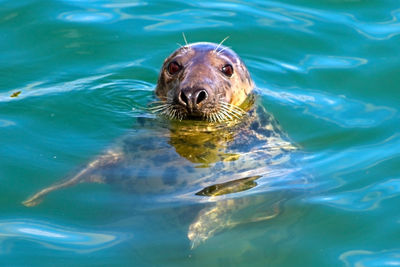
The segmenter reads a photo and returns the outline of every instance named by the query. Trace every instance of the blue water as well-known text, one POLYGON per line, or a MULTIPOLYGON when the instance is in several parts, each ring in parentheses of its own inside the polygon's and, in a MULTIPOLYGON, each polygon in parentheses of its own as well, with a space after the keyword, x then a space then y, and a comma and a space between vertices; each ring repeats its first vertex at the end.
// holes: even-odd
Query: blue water
POLYGON ((21 1, 0 1, 0 213, 0 265, 5 266, 95 266, 99 265, 146 266, 399 266, 400 146, 399 121, 400 85, 400 12, 398 1, 184 1, 21 1), (252 202, 240 216, 249 217, 262 212, 275 215, 267 220, 244 223, 223 229, 192 250, 187 236, 188 228, 199 212, 212 204, 194 197, 178 199, 158 194, 142 195, 117 185, 86 183, 51 193, 39 206, 28 208, 20 203, 35 192, 77 172, 119 138, 138 129, 137 118, 153 118, 145 107, 153 98, 153 91, 163 59, 183 43, 182 31, 190 42, 207 41, 217 43, 229 36, 225 44, 237 52, 247 65, 259 92, 259 102, 275 117, 294 144, 300 148, 296 161, 297 167, 290 175, 278 174, 278 180, 264 180, 256 187, 232 197, 252 202), (278 213, 270 213, 276 205, 279 209, 278 213))

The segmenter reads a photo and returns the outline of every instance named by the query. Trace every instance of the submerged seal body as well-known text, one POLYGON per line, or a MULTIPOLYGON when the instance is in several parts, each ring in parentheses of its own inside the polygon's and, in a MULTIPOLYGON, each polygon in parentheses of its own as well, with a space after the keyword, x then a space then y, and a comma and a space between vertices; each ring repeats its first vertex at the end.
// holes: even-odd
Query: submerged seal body
POLYGON ((246 199, 238 198, 238 192, 248 192, 268 183, 272 179, 279 180, 292 170, 288 165, 291 153, 296 149, 281 130, 275 120, 257 101, 253 94, 254 84, 244 63, 232 50, 222 45, 202 42, 186 45, 173 52, 163 63, 155 91, 158 100, 151 104, 149 110, 160 115, 153 119, 139 118, 134 131, 121 138, 101 155, 96 158, 74 176, 42 190, 23 202, 26 206, 35 206, 50 192, 83 182, 98 182, 112 184, 119 184, 130 191, 142 194, 150 193, 167 196, 163 200, 185 199, 189 201, 200 202, 208 201, 212 203, 199 212, 187 229, 192 248, 203 242, 217 232, 240 223, 270 219, 276 216, 277 212, 274 204, 282 200, 270 202, 256 196, 246 199), (251 205, 256 206, 261 213, 249 215, 244 221, 241 214, 251 205))

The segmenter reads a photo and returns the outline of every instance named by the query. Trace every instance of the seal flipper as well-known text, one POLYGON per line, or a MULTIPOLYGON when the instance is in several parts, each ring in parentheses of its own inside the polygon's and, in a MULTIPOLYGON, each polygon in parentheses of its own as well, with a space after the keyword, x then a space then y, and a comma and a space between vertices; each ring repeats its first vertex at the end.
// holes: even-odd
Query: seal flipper
MULTIPOLYGON (((260 196, 256 195, 247 197, 222 199, 217 201, 210 206, 206 207, 200 211, 196 219, 190 224, 188 232, 188 237, 191 243, 191 249, 193 249, 214 235, 226 229, 232 228, 238 225, 263 221, 269 220, 275 217, 279 214, 281 198, 269 198, 265 196, 260 196), (247 209, 250 213, 246 214, 247 209)), ((196 195, 203 196, 208 196, 212 198, 229 194, 236 193, 251 189, 257 185, 256 180, 263 176, 255 175, 209 186, 196 193, 196 195)))
POLYGON ((281 204, 282 200, 274 199, 271 202, 263 197, 257 196, 256 197, 231 199, 224 199, 216 202, 212 205, 205 208, 200 211, 196 219, 190 224, 187 236, 190 241, 190 247, 192 250, 213 236, 225 230, 244 224, 253 223, 270 220, 279 215, 281 208, 281 204), (257 212, 255 214, 253 209, 256 207, 257 212), (246 214, 247 209, 250 213, 246 214))
POLYGON ((108 150, 105 154, 99 157, 93 161, 89 163, 86 167, 77 174, 71 178, 63 182, 52 185, 41 190, 26 200, 21 203, 27 207, 32 207, 40 204, 45 196, 53 191, 54 191, 68 187, 84 182, 96 182, 101 183, 102 181, 100 176, 96 175, 96 171, 100 168, 118 163, 122 158, 122 152, 113 150, 108 150))

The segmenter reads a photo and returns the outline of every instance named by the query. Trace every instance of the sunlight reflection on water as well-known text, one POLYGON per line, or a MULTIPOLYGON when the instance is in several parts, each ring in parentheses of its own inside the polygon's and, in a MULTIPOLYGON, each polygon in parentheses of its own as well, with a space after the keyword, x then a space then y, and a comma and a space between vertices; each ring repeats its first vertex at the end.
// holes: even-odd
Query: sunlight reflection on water
POLYGON ((375 251, 359 250, 352 250, 344 253, 340 255, 339 259, 343 261, 347 266, 374 266, 378 267, 383 266, 400 266, 400 250, 385 250, 374 252, 375 251))
POLYGON ((91 12, 76 11, 72 12, 69 12, 63 13, 59 15, 59 19, 74 22, 102 22, 109 21, 113 19, 114 19, 114 15, 110 13, 100 12, 91 12))
POLYGON ((79 253, 87 253, 113 246, 121 242, 126 239, 119 235, 109 233, 93 232, 94 231, 82 232, 81 227, 78 231, 74 230, 70 227, 63 227, 59 225, 51 225, 47 223, 36 221, 18 219, 20 220, 4 220, 0 221, 0 243, 8 241, 8 242, 23 239, 39 243, 44 246, 53 248, 53 249, 73 251, 79 253))
POLYGON ((308 92, 303 89, 292 88, 288 89, 271 87, 271 89, 265 88, 260 89, 266 96, 274 98, 274 101, 279 101, 283 104, 304 109, 304 113, 312 116, 316 118, 325 120, 339 125, 344 128, 352 128, 356 127, 363 128, 367 128, 379 125, 384 122, 391 119, 398 113, 396 109, 385 106, 379 106, 354 99, 349 98, 343 95, 331 95, 328 93, 324 93, 314 92, 310 90, 308 92))

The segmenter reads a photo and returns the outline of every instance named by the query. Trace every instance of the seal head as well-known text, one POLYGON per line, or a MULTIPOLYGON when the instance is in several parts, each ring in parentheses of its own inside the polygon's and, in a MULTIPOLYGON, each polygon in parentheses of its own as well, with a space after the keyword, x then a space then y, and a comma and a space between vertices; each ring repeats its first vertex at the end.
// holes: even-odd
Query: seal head
POLYGON ((163 114, 168 116, 173 119, 205 119, 209 121, 223 121, 238 117, 244 112, 240 107, 248 97, 254 88, 254 84, 245 65, 236 53, 227 47, 213 43, 201 42, 186 45, 176 50, 165 60, 161 69, 155 93, 160 99, 163 104, 157 107, 156 110, 163 114))

